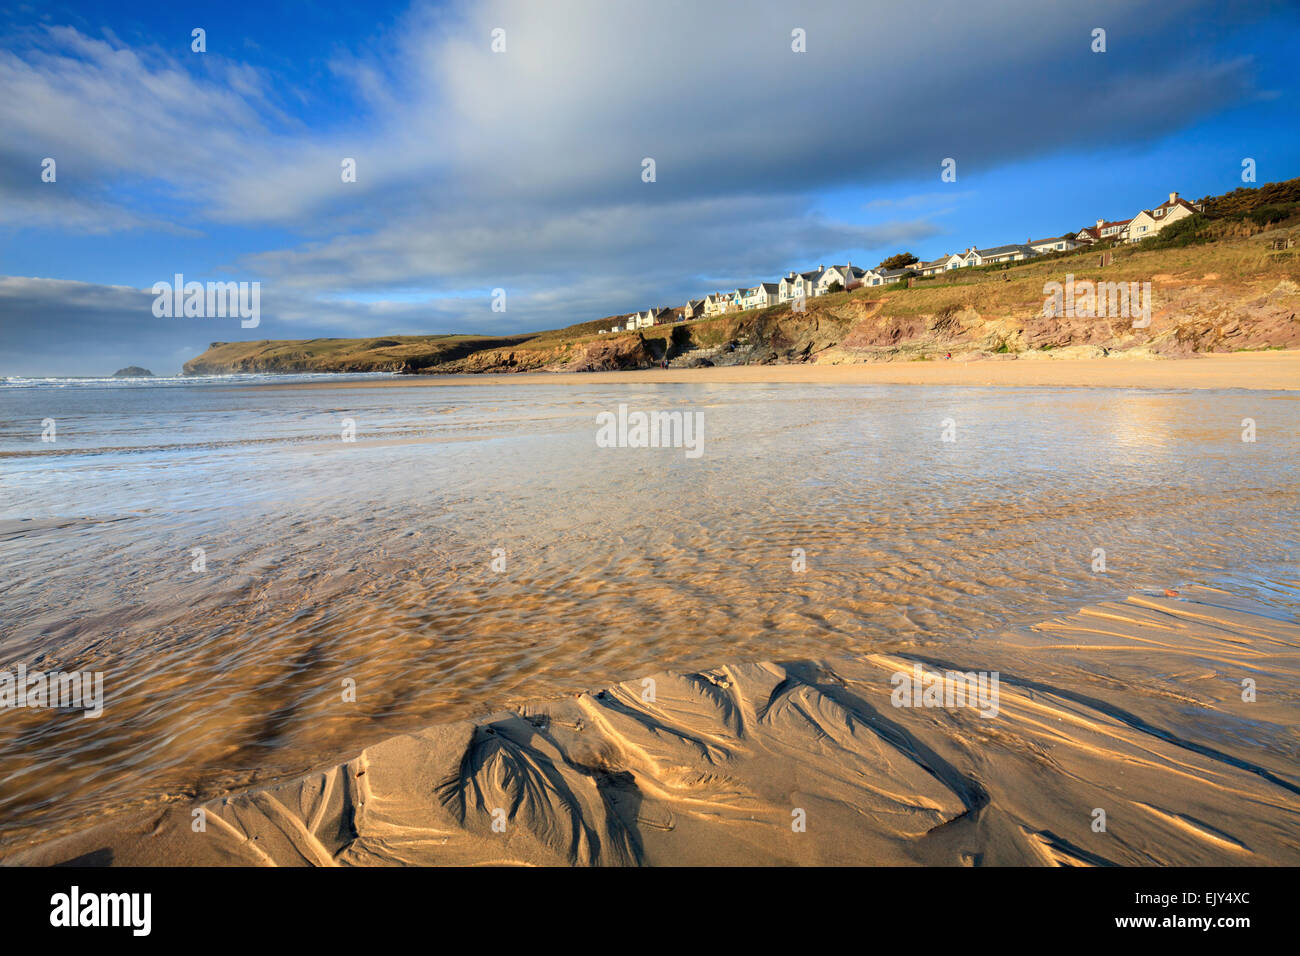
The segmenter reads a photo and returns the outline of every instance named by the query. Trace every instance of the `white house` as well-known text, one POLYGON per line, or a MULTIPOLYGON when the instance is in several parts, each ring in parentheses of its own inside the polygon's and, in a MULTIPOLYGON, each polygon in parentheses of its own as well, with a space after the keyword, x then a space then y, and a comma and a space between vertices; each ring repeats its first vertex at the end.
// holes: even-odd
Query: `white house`
POLYGON ((651 327, 657 324, 661 324, 672 320, 672 310, 660 308, 645 310, 628 317, 627 329, 631 330, 651 327))
POLYGON ((982 249, 970 248, 960 256, 963 267, 972 267, 1023 260, 1032 257, 1036 253, 1027 245, 1012 244, 982 249))
POLYGON ((745 309, 763 308, 779 303, 780 284, 762 282, 746 291, 740 306, 745 309))
POLYGON ((1087 227, 1079 232, 1075 237, 1078 242, 1087 244, 1109 240, 1126 241, 1130 220, 1105 221, 1098 218, 1094 227, 1087 227))
POLYGON ((1059 237, 1037 240, 1027 240, 1027 245, 1037 254, 1046 254, 1054 252, 1071 250, 1083 244, 1075 235, 1068 234, 1059 237))
POLYGON ((704 298, 703 314, 707 316, 712 316, 724 313, 728 310, 730 301, 729 296, 725 293, 719 293, 715 292, 708 295, 704 298))
POLYGON ((1032 248, 1024 244, 1011 244, 980 250, 976 250, 985 264, 993 264, 1018 261, 1030 258, 1036 254, 1032 248))
POLYGON ((815 287, 815 295, 821 295, 826 294, 832 285, 838 282, 842 289, 848 289, 853 283, 860 283, 864 271, 849 262, 845 265, 834 265, 821 271, 815 287))
POLYGON ((923 276, 928 276, 938 274, 947 270, 948 264, 953 257, 946 255, 933 260, 926 262, 914 264, 911 268, 923 276))
POLYGON ((779 282, 778 298, 780 302, 788 302, 802 297, 809 298, 815 297, 818 280, 825 269, 822 264, 817 269, 802 273, 790 273, 779 282))
POLYGON ((1170 192, 1168 201, 1150 210, 1143 210, 1128 223, 1127 242, 1137 242, 1156 235, 1168 224, 1186 218, 1201 211, 1201 207, 1180 198, 1177 192, 1170 192))

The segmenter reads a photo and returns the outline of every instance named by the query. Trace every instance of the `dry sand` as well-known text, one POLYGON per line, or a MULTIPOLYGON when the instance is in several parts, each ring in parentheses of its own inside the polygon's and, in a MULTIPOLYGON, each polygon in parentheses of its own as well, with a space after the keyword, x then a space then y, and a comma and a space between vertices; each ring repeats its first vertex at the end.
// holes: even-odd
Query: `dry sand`
POLYGON ((582 385, 605 384, 717 383, 888 384, 962 386, 1060 387, 1103 387, 1292 390, 1300 388, 1300 351, 1283 351, 1206 354, 1184 359, 1161 359, 1117 356, 1105 358, 996 357, 992 358, 846 364, 751 365, 689 369, 659 369, 581 373, 547 372, 496 374, 416 375, 371 382, 321 382, 258 386, 265 388, 405 387, 519 384, 582 385))
POLYGON ((323 773, 205 803, 206 832, 193 832, 191 806, 182 803, 19 853, 8 863, 311 865, 422 864, 626 865, 631 864, 1300 865, 1300 778, 1295 760, 1300 693, 1300 625, 1250 612, 1224 592, 1197 589, 1178 598, 1135 596, 1031 627, 945 650, 951 660, 885 652, 823 662, 749 663, 692 674, 660 674, 614 687, 392 738, 323 773), (928 671, 999 671, 999 713, 990 719, 971 708, 895 707, 890 676, 919 664, 928 671), (1258 700, 1242 701, 1242 679, 1257 681, 1258 700), (1098 810, 1105 810, 1105 831, 1094 828, 1098 810))

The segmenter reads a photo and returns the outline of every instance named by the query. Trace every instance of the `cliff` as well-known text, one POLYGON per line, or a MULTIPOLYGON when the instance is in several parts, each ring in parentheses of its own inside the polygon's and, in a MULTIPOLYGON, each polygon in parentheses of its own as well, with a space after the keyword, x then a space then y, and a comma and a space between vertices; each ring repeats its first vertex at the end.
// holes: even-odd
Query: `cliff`
POLYGON ((790 363, 838 363, 929 360, 951 355, 1046 359, 1122 353, 1152 358, 1183 357, 1205 352, 1300 348, 1300 249, 1273 249, 1275 238, 1300 235, 1300 226, 1248 237, 1173 248, 1119 247, 1104 267, 1098 250, 1086 250, 985 269, 964 269, 903 285, 862 288, 808 300, 804 313, 787 305, 629 332, 599 335, 596 329, 614 324, 610 319, 510 339, 475 336, 413 336, 363 340, 326 339, 292 342, 217 343, 185 366, 186 373, 261 371, 389 371, 438 374, 525 371, 588 371, 654 367, 667 359, 672 366, 790 363), (1149 324, 1139 315, 1082 315, 1045 309, 1052 283, 1065 283, 1071 275, 1075 283, 1135 283, 1149 309, 1149 324))

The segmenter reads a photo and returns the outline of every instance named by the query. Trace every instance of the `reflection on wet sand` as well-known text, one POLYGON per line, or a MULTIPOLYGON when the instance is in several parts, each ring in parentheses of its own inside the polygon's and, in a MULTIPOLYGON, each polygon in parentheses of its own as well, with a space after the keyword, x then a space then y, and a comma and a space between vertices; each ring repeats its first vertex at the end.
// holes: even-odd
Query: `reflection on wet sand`
POLYGON ((91 815, 214 794, 331 765, 393 734, 667 669, 691 671, 748 662, 906 654, 945 657, 1013 625, 1029 625, 1104 600, 1200 582, 1296 611, 1297 401, 1284 393, 962 389, 838 386, 594 384, 588 387, 147 390, 89 400, 69 391, 5 411, 7 423, 52 415, 71 422, 56 454, 7 427, 0 431, 1 551, 8 582, 0 597, 0 662, 105 672, 106 716, 94 722, 48 712, 9 711, 0 722, 0 842, 69 831, 91 815), (597 448, 595 416, 620 404, 704 413, 708 439, 699 460, 661 449, 597 448), (1260 441, 1242 443, 1240 421, 1259 421, 1260 441), (357 442, 339 439, 342 418, 356 420, 357 442), (955 420, 957 441, 940 441, 943 419, 955 420), (1095 549, 1106 551, 1106 573, 1092 571, 1095 549), (192 572, 193 549, 203 548, 206 571, 192 572), (345 681, 355 681, 356 703, 344 702, 345 681))

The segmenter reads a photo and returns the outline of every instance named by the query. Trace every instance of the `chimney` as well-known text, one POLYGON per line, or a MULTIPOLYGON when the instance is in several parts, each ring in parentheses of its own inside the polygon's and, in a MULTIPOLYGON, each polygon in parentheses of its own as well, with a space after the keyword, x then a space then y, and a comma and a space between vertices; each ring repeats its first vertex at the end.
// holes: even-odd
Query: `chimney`
POLYGON ((1178 199, 1178 192, 1171 192, 1169 195, 1169 202, 1172 206, 1178 199))
POLYGON ((819 271, 824 271, 825 267, 824 264, 819 264, 819 271))
POLYGON ((1104 224, 1104 220, 1100 218, 1096 220, 1096 227, 1099 231, 1104 224))
POLYGON ((851 260, 846 263, 846 267, 851 268, 852 266, 851 260))

